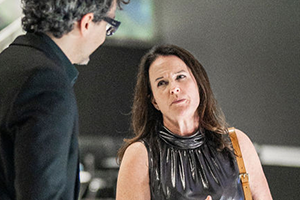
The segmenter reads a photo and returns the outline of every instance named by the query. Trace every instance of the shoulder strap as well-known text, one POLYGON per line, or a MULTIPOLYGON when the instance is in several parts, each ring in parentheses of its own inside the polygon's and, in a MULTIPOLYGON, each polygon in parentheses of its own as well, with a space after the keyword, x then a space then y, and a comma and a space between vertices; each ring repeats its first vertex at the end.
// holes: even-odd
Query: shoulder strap
POLYGON ((228 129, 230 137, 234 150, 236 156, 236 160, 238 165, 239 170, 239 174, 243 189, 245 198, 245 200, 252 200, 252 197, 249 182, 249 176, 246 170, 243 159, 242 155, 234 127, 228 129))

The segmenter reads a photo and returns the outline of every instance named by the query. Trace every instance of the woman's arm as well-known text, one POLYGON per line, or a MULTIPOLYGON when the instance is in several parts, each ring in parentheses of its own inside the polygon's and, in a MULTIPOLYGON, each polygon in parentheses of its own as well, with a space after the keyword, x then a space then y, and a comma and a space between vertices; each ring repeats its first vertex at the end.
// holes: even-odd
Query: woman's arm
POLYGON ((250 185, 252 196, 254 200, 272 200, 272 198, 268 184, 262 168, 261 163, 258 156, 254 146, 253 144, 246 134, 241 131, 237 129, 236 128, 236 132, 239 143, 243 157, 247 173, 249 174, 250 180, 250 185))
POLYGON ((118 179, 117 184, 117 189, 116 200, 150 200, 149 172, 148 165, 148 155, 147 150, 143 143, 137 142, 132 144, 126 149, 119 171, 118 179))

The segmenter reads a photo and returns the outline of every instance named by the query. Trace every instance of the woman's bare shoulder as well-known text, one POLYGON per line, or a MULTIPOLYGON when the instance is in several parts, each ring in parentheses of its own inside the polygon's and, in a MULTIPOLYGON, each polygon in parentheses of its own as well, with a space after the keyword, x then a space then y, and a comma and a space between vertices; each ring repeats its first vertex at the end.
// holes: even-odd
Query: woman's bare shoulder
POLYGON ((255 148, 252 142, 248 136, 242 131, 236 128, 236 132, 239 143, 242 153, 245 165, 247 171, 250 176, 250 186, 253 198, 256 199, 266 199, 271 200, 272 198, 266 178, 264 174, 260 160, 255 148))
POLYGON ((142 142, 136 142, 128 146, 126 150, 120 166, 118 177, 117 188, 117 200, 130 199, 150 199, 149 179, 148 168, 148 161, 147 150, 145 146, 142 142))
POLYGON ((246 148, 248 147, 252 147, 253 145, 252 141, 250 139, 247 134, 246 134, 242 131, 238 129, 235 129, 236 134, 240 145, 241 147, 242 149, 242 147, 246 148))
POLYGON ((129 165, 129 163, 134 164, 139 164, 146 163, 148 166, 148 162, 146 162, 148 159, 148 155, 146 147, 143 142, 135 142, 128 146, 125 152, 122 162, 127 162, 129 165))

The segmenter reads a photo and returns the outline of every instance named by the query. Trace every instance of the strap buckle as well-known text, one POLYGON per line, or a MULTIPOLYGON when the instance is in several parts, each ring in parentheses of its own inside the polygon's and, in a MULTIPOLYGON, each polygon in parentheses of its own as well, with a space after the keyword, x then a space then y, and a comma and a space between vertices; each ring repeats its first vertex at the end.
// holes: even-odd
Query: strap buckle
POLYGON ((240 179, 242 183, 248 183, 250 181, 250 177, 248 173, 243 173, 239 174, 240 179))

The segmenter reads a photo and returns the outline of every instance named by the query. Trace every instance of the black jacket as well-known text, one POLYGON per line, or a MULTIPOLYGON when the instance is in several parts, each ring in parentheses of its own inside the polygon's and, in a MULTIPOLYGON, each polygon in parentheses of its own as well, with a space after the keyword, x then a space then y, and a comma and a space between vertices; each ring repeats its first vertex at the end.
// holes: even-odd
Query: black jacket
POLYGON ((78 144, 78 113, 73 88, 78 72, 58 46, 47 35, 27 34, 17 38, 9 47, 0 54, 0 200, 71 200, 78 199, 79 187, 78 144))

